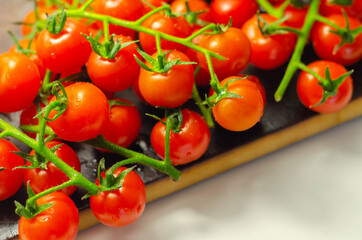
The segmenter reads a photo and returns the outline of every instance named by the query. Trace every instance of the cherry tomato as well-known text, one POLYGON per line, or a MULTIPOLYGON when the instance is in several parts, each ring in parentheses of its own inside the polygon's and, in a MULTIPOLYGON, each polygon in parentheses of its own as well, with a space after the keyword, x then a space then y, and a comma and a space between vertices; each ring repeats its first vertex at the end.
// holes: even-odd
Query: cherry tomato
MULTIPOLYGON (((335 28, 327 24, 318 22, 314 26, 312 35, 313 47, 318 56, 323 59, 337 62, 343 65, 349 65, 353 64, 357 62, 361 59, 362 55, 362 32, 356 37, 354 42, 350 44, 345 44, 339 48, 334 54, 335 47, 339 45, 341 41, 341 37, 333 33, 332 31, 335 31, 335 28)), ((327 18, 333 23, 342 28, 345 28, 346 24, 345 17, 341 14, 337 15, 331 15, 327 18)), ((354 18, 348 17, 349 26, 351 30, 355 29, 361 26, 360 22, 354 18)))
POLYGON ((7 112, 5 113, 15 112, 24 109, 30 105, 37 95, 41 84, 41 80, 38 68, 34 62, 29 58, 25 55, 20 53, 14 52, 7 52, 0 55, 0 112, 7 112))
POLYGON ((81 68, 87 61, 92 49, 90 44, 82 34, 88 35, 88 28, 77 20, 71 19, 67 19, 63 31, 58 34, 52 34, 45 29, 39 33, 36 44, 36 50, 37 54, 42 61, 45 67, 49 68, 50 70, 58 73, 62 73, 81 68))
MULTIPOLYGON (((225 60, 219 60, 215 58, 212 58, 212 62, 216 75, 221 79, 233 75, 240 73, 244 69, 245 69, 249 62, 251 51, 250 44, 248 39, 244 33, 239 29, 233 27, 229 27, 225 32, 215 35, 203 35, 200 40, 199 46, 225 57, 225 60)), ((204 54, 198 52, 197 57, 200 67, 207 71, 208 71, 208 67, 206 59, 204 54)))
MULTIPOLYGON (((134 171, 130 171, 123 179, 122 187, 116 190, 100 192, 98 195, 90 197, 90 206, 93 213, 98 220, 107 226, 118 227, 128 225, 137 220, 142 214, 144 210, 146 202, 146 193, 144 184, 141 178, 134 171)), ((114 171, 114 176, 117 176, 127 168, 121 167, 114 171)), ((96 183, 99 187, 99 181, 97 178, 96 183)), ((104 172, 101 177, 105 178, 104 172)))
MULTIPOLYGON (((49 125, 56 134, 61 138, 68 141, 85 141, 96 137, 101 134, 102 129, 109 115, 109 105, 105 96, 100 89, 89 83, 79 82, 71 85, 65 88, 66 93, 68 97, 68 106, 65 112, 57 119, 49 122, 49 125)), ((56 114, 56 110, 52 110, 49 115, 49 118, 53 118, 56 114)), ((51 101, 56 101, 55 97, 53 97, 51 101)))
MULTIPOLYGON (((91 5, 95 12, 101 14, 107 15, 113 17, 119 18, 120 19, 132 21, 136 20, 141 17, 144 11, 144 7, 141 0, 95 0, 91 5)), ((135 32, 133 30, 122 27, 116 25, 110 24, 109 29, 110 33, 121 34, 129 36, 134 37, 135 32)), ((98 22, 100 27, 103 27, 103 22, 98 22)))
MULTIPOLYGON (((260 82, 259 78, 255 76, 251 75, 247 75, 247 79, 254 83, 255 83, 261 94, 263 99, 263 105, 265 109, 266 101, 266 95, 265 90, 263 86, 260 82)), ((241 77, 245 77, 245 75, 244 74, 240 74, 241 77)))
MULTIPOLYGON (((36 18, 35 11, 33 10, 31 10, 25 17, 23 20, 22 29, 22 35, 25 36, 31 33, 32 32, 32 28, 31 24, 33 24, 36 22, 36 18)), ((46 20, 47 18, 47 14, 50 15, 57 9, 53 7, 39 6, 38 7, 38 11, 39 19, 42 20, 46 20)))
MULTIPOLYGON (((189 36, 192 31, 191 27, 187 21, 182 17, 168 17, 161 13, 156 13, 145 20, 142 24, 142 26, 147 28, 168 34, 174 36, 182 38, 189 36)), ((156 52, 157 50, 155 37, 146 33, 140 32, 139 37, 140 43, 145 52, 152 54, 156 52)), ((163 50, 172 50, 176 49, 180 51, 186 50, 186 47, 180 44, 162 39, 161 40, 161 46, 163 50)))
MULTIPOLYGON (((249 80, 245 79, 240 79, 229 84, 227 90, 229 92, 236 93, 243 98, 225 98, 221 100, 217 104, 212 110, 216 122, 224 128, 231 131, 243 131, 248 129, 254 126, 259 121, 263 114, 264 105, 264 101, 261 93, 256 84, 249 80)), ((238 76, 231 76, 220 82, 221 86, 224 86, 230 79, 241 78, 238 76)))
POLYGON ((342 14, 342 9, 346 11, 348 15, 359 20, 360 21, 362 21, 362 1, 360 0, 352 0, 352 4, 349 6, 342 6, 335 4, 333 4, 333 0, 321 0, 320 8, 320 12, 322 15, 327 16, 334 14, 342 14))
MULTIPOLYGON (((242 28, 242 30, 246 35, 250 41, 251 47, 251 57, 250 62, 257 67, 263 69, 273 69, 282 65, 290 56, 293 52, 297 37, 295 34, 291 33, 270 35, 271 36, 264 36, 259 29, 258 24, 257 16, 256 15, 250 19, 246 22, 242 28)), ((271 16, 266 14, 261 14, 261 17, 265 19, 269 23, 273 23, 276 19, 271 16)))
MULTIPOLYGON (((312 75, 304 71, 302 71, 298 78, 297 83, 297 91, 299 98, 303 105, 312 110, 321 113, 329 113, 336 112, 340 110, 347 105, 350 100, 352 96, 353 90, 353 86, 352 79, 349 75, 347 78, 339 87, 336 95, 327 99, 323 104, 317 106, 313 106, 320 102, 322 98, 323 92, 323 88, 318 84, 318 80, 312 75)), ((338 77, 347 72, 347 70, 341 65, 337 63, 328 61, 321 61, 312 62, 308 67, 322 77, 325 78, 325 72, 328 65, 329 67, 330 75, 332 80, 338 77)))
MULTIPOLYGON (((94 52, 92 52, 90 56, 86 65, 89 77, 95 85, 104 90, 115 92, 124 90, 132 86, 135 81, 138 77, 140 68, 133 55, 136 51, 134 46, 128 46, 119 51, 114 59, 107 59, 102 57, 94 52)), ((128 42, 132 40, 122 36, 118 36, 119 40, 120 38, 122 43, 128 42)))
MULTIPOLYGON (((210 8, 206 1, 202 0, 188 0, 188 5, 191 11, 194 12, 205 11, 204 13, 200 14, 199 14, 197 18, 203 21, 208 22, 212 22, 212 17, 210 12, 210 8)), ((187 11, 186 0, 176 0, 172 2, 170 6, 173 13, 187 13, 187 11)), ((196 25, 194 27, 200 28, 196 25)))
POLYGON ((0 171, 0 201, 4 200, 12 196, 18 191, 22 184, 24 180, 24 169, 14 169, 15 167, 24 166, 24 160, 19 156, 12 152, 15 151, 19 151, 17 147, 9 141, 4 139, 0 139, 0 168, 6 168, 0 171))
MULTIPOLYGON (((41 192, 52 187, 59 185, 69 180, 69 178, 58 168, 54 164, 49 161, 46 169, 37 168, 33 169, 26 169, 24 177, 25 182, 29 183, 31 187, 36 194, 41 192)), ((67 164, 79 172, 81 168, 79 159, 77 155, 73 149, 69 146, 61 142, 57 141, 51 141, 46 143, 46 146, 50 149, 56 145, 63 144, 53 153, 58 157, 64 161, 67 164)), ((69 196, 75 192, 77 186, 70 186, 59 190, 63 193, 69 196)), ((35 155, 34 149, 30 153, 30 155, 35 155)), ((25 165, 30 166, 32 164, 28 162, 25 165)))
MULTIPOLYGON (((206 122, 198 113, 192 111, 187 109, 182 109, 183 122, 180 128, 181 131, 178 133, 170 132, 170 160, 173 165, 179 165, 188 163, 196 160, 200 158, 206 151, 209 145, 210 139, 210 131, 206 122)), ((161 158, 165 158, 165 143, 166 127, 163 123, 159 122, 153 127, 151 134, 151 143, 155 151, 161 158)))
MULTIPOLYGON (((154 106, 170 107, 171 108, 180 106, 192 97, 192 92, 194 80, 193 67, 190 65, 175 65, 166 73, 162 74, 148 71, 144 69, 141 69, 139 79, 139 87, 141 94, 147 102, 154 106)), ((167 53, 167 60, 170 61, 178 59, 181 61, 189 61, 189 59, 186 55, 181 52, 175 50, 167 53)), ((156 59, 157 54, 155 53, 152 57, 156 59)), ((147 62, 148 66, 151 65, 147 62)))
MULTIPOLYGON (((132 105, 127 106, 117 105, 113 105, 110 110, 110 114, 109 119, 105 125, 103 131, 103 135, 105 139, 118 145, 126 148, 136 139, 140 131, 141 127, 141 118, 136 106, 132 105)), ((131 102, 124 100, 120 99, 116 99, 127 103, 131 104, 131 102)))
POLYGON ((222 24, 227 24, 232 17, 232 26, 238 28, 242 27, 242 25, 256 13, 258 9, 258 3, 254 0, 211 0, 211 12, 214 22, 222 24))
MULTIPOLYGON (((284 12, 284 16, 287 16, 288 18, 284 23, 285 25, 296 28, 302 28, 305 18, 307 14, 308 9, 308 5, 305 6, 301 8, 294 7, 292 4, 290 4, 285 8, 284 12)), ((280 5, 280 4, 276 6, 277 7, 281 6, 280 5)))
POLYGON ((21 240, 47 240, 51 239, 64 240, 70 240, 75 239, 78 230, 79 220, 78 210, 73 201, 66 195, 60 192, 53 192, 38 199, 36 204, 41 205, 48 203, 54 203, 51 207, 42 212, 31 219, 27 219, 21 216, 19 223, 19 236, 21 240))

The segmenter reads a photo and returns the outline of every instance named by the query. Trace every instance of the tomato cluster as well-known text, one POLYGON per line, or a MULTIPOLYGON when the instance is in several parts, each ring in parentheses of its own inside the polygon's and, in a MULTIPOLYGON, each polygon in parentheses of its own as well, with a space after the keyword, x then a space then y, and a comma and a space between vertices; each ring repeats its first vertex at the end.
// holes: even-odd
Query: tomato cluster
MULTIPOLYGON (((209 127, 213 119, 226 131, 245 131, 256 125, 262 117, 266 106, 265 91, 257 76, 241 74, 247 66, 251 65, 264 70, 277 68, 288 61, 295 50, 308 14, 309 6, 287 5, 283 12, 286 19, 282 22, 268 13, 258 13, 259 5, 257 0, 167 0, 96 0, 81 4, 77 1, 64 1, 66 12, 59 10, 58 1, 37 0, 37 11, 30 11, 23 21, 22 33, 25 37, 7 52, 0 54, 0 113, 10 113, 21 111, 20 124, 36 130, 24 131, 30 138, 22 137, 33 144, 32 137, 44 145, 28 154, 15 154, 19 150, 7 140, 0 138, 0 201, 11 197, 26 181, 31 196, 53 188, 57 191, 39 198, 33 203, 36 208, 44 204, 49 207, 29 219, 22 215, 19 225, 20 239, 75 239, 79 220, 77 208, 69 197, 80 183, 75 180, 81 170, 78 156, 65 141, 74 142, 91 141, 102 135, 107 144, 122 151, 132 145, 141 131, 141 116, 134 103, 116 96, 119 92, 132 88, 143 103, 156 108, 165 109, 165 118, 151 115, 159 120, 150 131, 150 141, 155 152, 166 164, 170 162, 174 166, 188 163, 201 158, 208 149, 211 135, 209 127), (212 86, 204 102, 197 96, 198 86, 212 86), (191 98, 195 98, 203 114, 183 107, 191 98), (53 154, 66 165, 56 164, 42 155, 53 154), (44 129, 48 129, 48 135, 44 136, 44 129), (64 188, 56 189, 62 183, 64 188)), ((344 66, 358 62, 362 56, 362 34, 358 30, 361 26, 361 17, 358 11, 360 1, 354 0, 351 7, 341 7, 324 0, 319 9, 324 20, 315 22, 309 37, 316 53, 322 59, 306 66, 302 62, 298 65, 302 70, 297 83, 297 92, 302 104, 314 111, 324 113, 339 111, 350 101, 353 90, 352 79, 344 66), (324 100, 326 92, 331 95, 324 100)), ((93 184, 99 190, 90 197, 90 206, 95 216, 104 224, 115 227, 127 225, 138 219, 144 210, 146 200, 144 183, 137 173, 123 167, 116 167, 105 170, 100 164, 97 181, 93 184)), ((269 0, 277 8, 285 6, 283 0, 269 0)))

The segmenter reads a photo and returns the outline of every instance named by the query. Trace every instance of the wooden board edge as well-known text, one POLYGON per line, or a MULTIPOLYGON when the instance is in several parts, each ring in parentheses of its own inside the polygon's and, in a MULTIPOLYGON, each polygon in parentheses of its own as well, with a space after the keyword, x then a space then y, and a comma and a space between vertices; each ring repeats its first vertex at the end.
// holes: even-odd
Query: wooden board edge
MULTIPOLYGON (((353 119, 362 116, 362 98, 358 98, 350 103, 343 109, 336 113, 317 115, 292 126, 268 135, 267 136, 244 145, 236 149, 209 159, 193 166, 182 171, 182 177, 178 182, 174 182, 169 178, 165 178, 147 185, 146 184, 147 198, 147 202, 153 201, 187 187, 191 185, 253 160, 257 158, 309 137, 345 122, 353 119)), ((89 209, 80 212, 80 221, 79 230, 85 229, 98 223, 98 221, 89 209)))

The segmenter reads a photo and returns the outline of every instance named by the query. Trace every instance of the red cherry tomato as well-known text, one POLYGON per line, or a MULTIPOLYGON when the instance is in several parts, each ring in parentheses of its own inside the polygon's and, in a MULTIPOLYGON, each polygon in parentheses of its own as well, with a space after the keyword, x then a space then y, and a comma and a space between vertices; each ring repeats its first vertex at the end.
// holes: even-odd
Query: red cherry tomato
POLYGON ((4 139, 0 139, 0 167, 5 169, 0 171, 0 201, 4 200, 10 197, 16 193, 21 186, 24 180, 24 169, 14 169, 15 167, 24 166, 24 160, 19 156, 12 152, 15 151, 19 151, 17 147, 9 141, 4 139))
MULTIPOLYGON (((246 35, 250 41, 251 47, 251 57, 250 62, 257 67, 263 69, 272 69, 281 66, 289 58, 293 51, 297 38, 295 34, 291 33, 270 35, 271 36, 264 36, 261 32, 258 26, 257 16, 256 15, 250 19, 246 22, 242 28, 242 30, 246 35)), ((265 19, 269 23, 273 23, 276 19, 271 16, 266 14, 261 14, 261 17, 265 19)))
POLYGON ((81 68, 86 62, 92 50, 90 44, 82 34, 89 35, 87 27, 78 21, 73 19, 67 19, 63 31, 58 34, 52 34, 45 29, 39 33, 36 44, 36 50, 37 54, 42 61, 45 67, 49 68, 50 70, 58 73, 62 73, 81 68))
POLYGON ((211 12, 214 22, 222 24, 227 24, 232 17, 232 26, 238 28, 239 28, 249 19, 256 13, 258 9, 258 3, 254 0, 212 0, 211 5, 211 12))
MULTIPOLYGON (((196 160, 200 158, 206 151, 209 145, 210 139, 210 131, 206 122, 198 113, 192 111, 187 109, 182 109, 183 122, 180 128, 182 130, 178 133, 170 132, 170 159, 173 165, 179 165, 188 163, 196 160)), ((155 151, 161 158, 165 158, 165 143, 166 127, 163 123, 159 122, 153 127, 151 134, 151 143, 155 151)))
MULTIPOLYGON (((318 84, 318 80, 312 75, 304 71, 302 71, 298 78, 297 83, 297 91, 299 98, 303 105, 312 110, 321 113, 327 113, 336 112, 340 110, 347 105, 350 100, 352 96, 353 90, 353 86, 352 79, 349 75, 346 80, 340 85, 338 89, 338 93, 334 96, 327 99, 323 104, 317 106, 313 106, 320 102, 322 98, 323 92, 323 88, 318 84)), ((325 78, 325 72, 328 65, 329 67, 330 75, 332 80, 338 77, 347 72, 347 70, 341 65, 337 63, 328 61, 317 61, 308 65, 308 67, 322 77, 325 78)))
MULTIPOLYGON (((144 184, 141 178, 134 171, 130 171, 123 179, 122 187, 116 190, 100 192, 98 195, 90 197, 90 206, 93 213, 98 220, 107 226, 118 227, 128 225, 137 220, 142 214, 144 210, 146 202, 146 193, 144 184)), ((116 177, 127 168, 121 167, 114 171, 114 176, 116 177)), ((96 183, 99 187, 99 181, 97 178, 96 183)), ((101 177, 105 178, 104 172, 101 177)))
MULTIPOLYGON (((135 21, 143 15, 144 11, 144 6, 142 0, 95 0, 91 5, 96 13, 102 14, 121 19, 131 21, 135 21)), ((135 31, 133 30, 122 27, 116 25, 110 24, 109 27, 109 33, 121 34, 129 36, 134 37, 135 31)), ((99 25, 99 27, 103 27, 103 22, 97 22, 99 25)))
MULTIPOLYGON (((104 90, 115 92, 124 90, 132 86, 135 81, 138 77, 140 68, 133 55, 136 51, 134 46, 129 46, 120 50, 114 59, 107 59, 102 57, 94 52, 92 52, 90 56, 86 65, 89 77, 95 85, 104 90)), ((121 43, 129 42, 130 40, 123 36, 119 36, 116 38, 122 39, 121 43)), ((119 39, 115 39, 116 42, 119 39)))
MULTIPOLYGON (((265 90, 263 86, 260 82, 259 78, 255 76, 251 75, 247 75, 247 79, 254 83, 255 83, 261 94, 263 99, 264 105, 263 103, 264 108, 266 104, 266 95, 265 90)), ((245 77, 245 75, 244 74, 240 74, 240 77, 245 77)))
POLYGON ((5 113, 15 112, 24 109, 30 105, 37 95, 41 84, 41 80, 38 68, 34 62, 29 58, 25 55, 20 53, 14 52, 8 52, 6 53, 0 54, 0 112, 7 112, 5 113))
MULTIPOLYGON (((236 28, 231 27, 226 30, 228 31, 215 35, 203 35, 200 40, 199 46, 225 57, 225 60, 219 60, 215 58, 212 58, 212 62, 214 70, 217 76, 221 79, 233 75, 240 73, 248 65, 250 58, 251 50, 249 41, 245 34, 241 30, 236 28)), ((207 71, 208 71, 208 67, 206 59, 204 54, 198 52, 197 57, 200 67, 207 71)))
MULTIPOLYGON (((207 2, 203 0, 188 0, 188 5, 191 11, 193 12, 206 11, 203 13, 198 15, 198 19, 199 19, 206 22, 212 22, 212 17, 210 12, 210 8, 207 2)), ((173 13, 187 13, 187 11, 186 0, 176 0, 172 2, 170 6, 173 13)), ((197 28, 197 25, 193 26, 197 28)))
MULTIPOLYGON (((46 169, 37 168, 33 169, 26 169, 24 177, 25 182, 29 183, 31 187, 36 194, 41 192, 52 187, 59 185, 69 180, 69 178, 58 168, 54 164, 49 161, 46 169)), ((53 153, 67 164, 79 172, 81 168, 79 159, 77 155, 73 149, 69 146, 61 142, 57 141, 51 141, 46 143, 46 146, 50 149, 56 145, 63 144, 57 150, 53 153)), ((59 190, 63 193, 69 196, 75 192, 77 186, 70 186, 59 190)), ((30 155, 35 155, 34 149, 30 153, 30 155)), ((31 165, 28 161, 27 166, 31 165)))
MULTIPOLYGON (((109 115, 109 105, 105 96, 100 89, 89 83, 79 82, 71 85, 65 88, 66 93, 68 97, 68 106, 65 112, 57 119, 49 122, 49 125, 56 134, 61 138, 68 141, 84 141, 96 137, 101 134, 102 129, 109 115)), ((56 114, 56 110, 52 110, 49 115, 49 118, 53 118, 56 114)), ((56 101, 55 97, 53 97, 51 101, 56 101)))
MULTIPOLYGON (((361 59, 362 55, 362 32, 356 37, 354 42, 350 44, 345 44, 339 48, 334 54, 335 47, 339 45, 341 41, 341 37, 333 33, 332 31, 335 31, 335 28, 327 24, 318 22, 314 26, 312 35, 313 47, 318 56, 323 59, 332 61, 337 62, 343 65, 349 65, 353 64, 357 62, 361 59)), ((345 17, 341 14, 337 15, 331 15, 327 18, 333 23, 342 28, 345 28, 346 24, 345 17)), ((360 22, 354 18, 348 17, 349 26, 351 30, 355 29, 361 26, 360 22)))
POLYGON ((333 0, 321 0, 320 9, 320 13, 325 16, 328 16, 334 14, 341 14, 343 9, 344 10, 346 11, 348 15, 359 20, 360 21, 362 21, 362 1, 360 0, 352 0, 352 4, 349 6, 341 6, 333 3, 333 0))
MULTIPOLYGON (((190 65, 174 65, 168 72, 164 74, 150 72, 144 69, 141 69, 139 79, 139 87, 141 94, 147 102, 154 106, 170 107, 171 108, 180 106, 192 97, 192 92, 194 80, 193 67, 190 65)), ((167 53, 167 60, 170 61, 178 59, 181 61, 189 61, 188 57, 181 52, 175 50, 167 53)), ((155 53, 152 57, 156 59, 157 54, 155 53)))
MULTIPOLYGON (((168 34, 174 36, 183 38, 189 36, 192 31, 191 27, 187 21, 182 17, 168 17, 160 13, 156 13, 145 20, 142 24, 142 26, 147 28, 168 34)), ((145 52, 152 54, 156 52, 157 50, 155 37, 146 33, 140 32, 139 37, 140 43, 145 52)), ((186 47, 180 44, 162 39, 161 40, 161 46, 163 50, 172 50, 176 49, 180 51, 186 50, 186 47)))
MULTIPOLYGON (((287 16, 288 18, 284 23, 285 25, 296 28, 302 28, 305 18, 307 14, 308 9, 308 5, 305 6, 301 8, 294 7, 292 4, 290 4, 285 8, 284 12, 284 16, 287 16)), ((277 7, 281 6, 280 5, 280 4, 276 6, 277 7)))
MULTIPOLYGON (((141 118, 139 113, 137 109, 134 105, 125 106, 119 105, 113 105, 110 110, 110 114, 109 119, 105 125, 103 131, 103 135, 105 139, 118 145, 127 148, 137 137, 140 131, 141 127, 141 118)), ((131 102, 124 100, 120 99, 116 99, 127 103, 131 104, 131 102)))
POLYGON ((47 240, 51 239, 64 240, 71 240, 75 239, 78 230, 79 220, 78 210, 73 201, 66 195, 60 192, 53 192, 38 199, 36 204, 41 205, 48 203, 54 203, 51 207, 37 215, 31 219, 27 219, 21 216, 19 223, 19 236, 21 240, 47 240))
MULTIPOLYGON (((225 98, 221 100, 217 104, 212 110, 214 116, 216 121, 224 128, 231 131, 243 131, 248 129, 254 126, 259 121, 263 114, 264 105, 264 101, 261 93, 256 84, 249 80, 245 79, 241 79, 233 82, 228 85, 227 91, 229 92, 236 93, 243 98, 225 98)), ((239 76, 233 76, 225 79, 220 83, 222 87, 231 79, 239 78, 239 76)))

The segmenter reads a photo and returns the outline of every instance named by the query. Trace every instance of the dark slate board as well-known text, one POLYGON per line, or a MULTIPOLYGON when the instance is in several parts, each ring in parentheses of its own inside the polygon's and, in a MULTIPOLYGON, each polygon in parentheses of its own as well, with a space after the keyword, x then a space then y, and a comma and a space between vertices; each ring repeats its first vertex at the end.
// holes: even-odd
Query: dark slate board
MULTIPOLYGON (((295 84, 298 73, 296 73, 282 101, 278 103, 274 101, 273 95, 282 77, 286 67, 286 64, 281 67, 273 70, 263 71, 250 65, 244 72, 258 76, 266 90, 267 96, 267 103, 264 114, 260 122, 250 130, 238 133, 228 131, 218 126, 211 130, 211 142, 207 152, 198 162, 208 161, 208 159, 244 145, 304 121, 316 115, 316 113, 310 111, 300 104, 296 94, 295 84)), ((134 94, 131 89, 116 95, 122 97, 135 103, 140 112, 143 117, 143 124, 140 135, 131 148, 152 157, 157 157, 153 151, 149 141, 149 134, 156 121, 144 115, 146 113, 153 113, 162 116, 162 111, 143 104, 134 94)), ((24 185, 14 196, 4 201, 0 202, 0 240, 16 238, 17 234, 17 226, 19 218, 14 212, 15 208, 14 203, 14 199, 24 204, 27 198, 24 185)), ((109 166, 121 159, 118 155, 100 152, 86 145, 81 144, 69 143, 77 152, 80 158, 82 166, 82 172, 89 180, 94 181, 96 177, 96 167, 100 158, 105 157, 109 166)), ((353 100, 362 97, 362 60, 360 62, 347 68, 356 70, 352 76, 354 80, 354 89, 353 100)), ((165 177, 164 175, 149 167, 142 166, 138 166, 136 170, 147 185, 165 177)), ((72 198, 81 212, 89 208, 89 204, 88 200, 79 200, 86 192, 82 189, 78 189, 72 196, 72 198)), ((303 58, 303 62, 307 64, 317 59, 311 47, 307 45, 303 58)), ((0 118, 6 118, 16 126, 18 125, 17 114, 6 116, 0 114, 0 118)), ((28 148, 21 143, 15 141, 15 144, 23 151, 28 151, 28 148)), ((9 1, 7 7, 15 9, 16 3, 21 1, 9 1)), ((192 168, 195 163, 191 163, 178 168, 181 170, 192 168)), ((190 101, 184 106, 197 110, 194 103, 190 101)), ((0 3, 0 20, 5 8, 5 3, 0 3)), ((0 32, 0 38, 2 42, 4 39, 9 40, 5 32, 0 32)), ((4 45, 0 49, 3 53, 10 45, 4 45)), ((201 92, 207 92, 209 89, 200 89, 201 92)))

